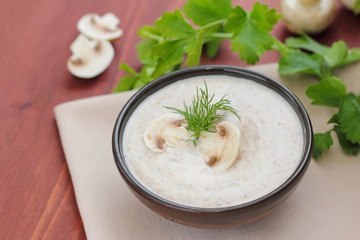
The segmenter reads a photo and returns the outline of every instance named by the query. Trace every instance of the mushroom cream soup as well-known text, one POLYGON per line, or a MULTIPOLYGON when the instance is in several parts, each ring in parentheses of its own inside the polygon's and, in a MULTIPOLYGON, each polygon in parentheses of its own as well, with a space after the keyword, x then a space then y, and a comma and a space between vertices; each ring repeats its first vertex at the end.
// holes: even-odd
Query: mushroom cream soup
POLYGON ((122 141, 126 162, 130 170, 137 180, 146 188, 165 199, 184 205, 207 208, 226 207, 242 204, 255 200, 273 191, 285 182, 293 173, 300 162, 303 151, 303 132, 300 121, 296 113, 287 101, 272 89, 250 80, 222 75, 208 75, 189 78, 175 82, 159 90, 148 97, 139 105, 129 118, 124 133, 122 141), (241 120, 238 120, 234 114, 226 113, 224 119, 236 124, 240 130, 239 154, 233 165, 223 170, 214 169, 206 164, 203 154, 194 145, 192 141, 183 141, 175 147, 168 146, 165 152, 157 153, 150 150, 144 143, 144 132, 149 124, 155 119, 172 111, 163 106, 169 106, 180 109, 184 108, 183 103, 190 105, 196 93, 196 87, 202 88, 204 85, 205 81, 210 94, 215 93, 214 103, 225 95, 227 99, 231 100, 231 105, 237 112, 241 120))

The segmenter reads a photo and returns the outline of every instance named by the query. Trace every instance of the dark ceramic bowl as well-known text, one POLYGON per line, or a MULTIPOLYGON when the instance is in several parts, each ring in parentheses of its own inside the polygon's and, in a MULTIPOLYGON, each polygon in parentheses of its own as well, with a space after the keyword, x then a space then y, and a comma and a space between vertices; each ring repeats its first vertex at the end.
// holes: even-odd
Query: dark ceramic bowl
POLYGON ((193 227, 206 228, 223 228, 235 226, 251 222, 267 215, 281 203, 288 198, 290 194, 294 191, 305 172, 310 161, 313 142, 313 136, 311 123, 305 108, 294 94, 280 83, 258 73, 245 69, 237 67, 217 65, 202 66, 183 69, 163 76, 153 81, 141 89, 129 100, 120 113, 117 119, 114 127, 112 143, 114 158, 119 171, 125 181, 131 190, 139 200, 156 213, 172 221, 193 227), (253 201, 243 204, 229 207, 215 208, 203 208, 181 205, 165 199, 151 192, 139 183, 129 170, 123 152, 121 141, 122 141, 124 129, 131 114, 143 100, 153 93, 169 84, 187 78, 202 75, 225 75, 238 77, 248 79, 269 87, 283 97, 293 108, 297 114, 301 122, 303 128, 304 142, 304 147, 301 159, 296 169, 293 173, 283 184, 273 191, 266 195, 253 201))

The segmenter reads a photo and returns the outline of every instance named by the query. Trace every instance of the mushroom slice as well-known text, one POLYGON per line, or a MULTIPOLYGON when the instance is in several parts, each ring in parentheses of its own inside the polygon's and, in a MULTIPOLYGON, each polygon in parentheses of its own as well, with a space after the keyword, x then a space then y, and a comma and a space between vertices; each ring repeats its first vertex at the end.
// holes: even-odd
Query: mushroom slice
POLYGON ((221 121, 216 127, 216 133, 206 132, 202 134, 199 140, 199 148, 202 153, 205 154, 206 158, 205 162, 212 168, 219 170, 223 170, 231 167, 237 158, 239 153, 240 138, 241 136, 239 128, 237 125, 229 121, 221 121))
POLYGON ((120 37, 123 32, 118 26, 120 24, 120 20, 112 13, 107 13, 101 17, 94 13, 89 13, 80 18, 77 24, 78 30, 83 34, 93 39, 106 40, 110 40, 108 41, 114 40, 120 37))
POLYGON ((183 140, 187 139, 187 131, 185 128, 187 124, 185 120, 184 120, 182 116, 174 113, 165 114, 154 120, 149 124, 144 133, 144 141, 146 146, 152 151, 158 153, 164 152, 167 150, 167 146, 175 147, 183 140))
POLYGON ((80 78, 91 78, 96 76, 103 72, 110 64, 114 57, 114 51, 113 47, 110 42, 102 40, 93 40, 88 38, 81 34, 80 34, 70 46, 70 48, 72 55, 67 62, 67 66, 70 72, 74 75, 80 78))

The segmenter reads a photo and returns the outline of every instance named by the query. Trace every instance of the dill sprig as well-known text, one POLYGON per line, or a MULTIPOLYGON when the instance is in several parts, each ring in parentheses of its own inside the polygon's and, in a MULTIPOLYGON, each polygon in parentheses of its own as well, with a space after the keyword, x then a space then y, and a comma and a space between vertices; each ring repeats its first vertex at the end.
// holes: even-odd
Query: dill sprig
POLYGON ((205 81, 205 89, 200 88, 196 87, 196 95, 192 101, 191 105, 186 105, 184 101, 184 110, 179 109, 171 107, 165 107, 172 110, 173 110, 177 113, 183 115, 188 124, 186 128, 187 130, 192 132, 190 139, 196 147, 197 142, 202 132, 216 132, 215 126, 218 122, 224 118, 225 112, 229 112, 233 113, 236 117, 240 119, 235 109, 230 106, 231 101, 227 99, 225 94, 218 102, 212 103, 214 99, 215 94, 209 95, 208 87, 205 81))

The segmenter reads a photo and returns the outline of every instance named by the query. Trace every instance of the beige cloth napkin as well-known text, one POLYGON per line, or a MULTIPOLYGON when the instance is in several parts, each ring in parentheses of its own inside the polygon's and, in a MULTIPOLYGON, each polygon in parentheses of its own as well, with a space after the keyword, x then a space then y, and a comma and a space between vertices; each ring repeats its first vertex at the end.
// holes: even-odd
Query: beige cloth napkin
MULTIPOLYGON (((128 92, 117 94, 112 94, 65 103, 54 108, 63 147, 75 190, 76 198, 88 240, 128 239, 132 240, 193 239, 201 240, 218 239, 224 240, 229 239, 324 239, 328 240, 337 239, 360 239, 360 157, 347 156, 342 154, 336 140, 334 147, 322 157, 320 161, 313 161, 298 188, 290 198, 279 208, 269 216, 257 222, 236 228, 223 230, 203 230, 186 227, 164 219, 149 210, 138 201, 127 188, 116 167, 112 156, 111 143, 112 130, 116 117, 124 104, 134 92, 128 92)), ((252 67, 253 70, 263 73, 275 79, 279 79, 299 96, 307 108, 311 117, 315 131, 327 130, 326 121, 333 113, 333 109, 311 105, 304 93, 306 86, 315 81, 303 76, 295 76, 286 79, 278 76, 276 63, 252 67)), ((360 64, 354 64, 338 71, 338 75, 344 78, 350 89, 355 92, 359 92, 360 86, 360 64)))

